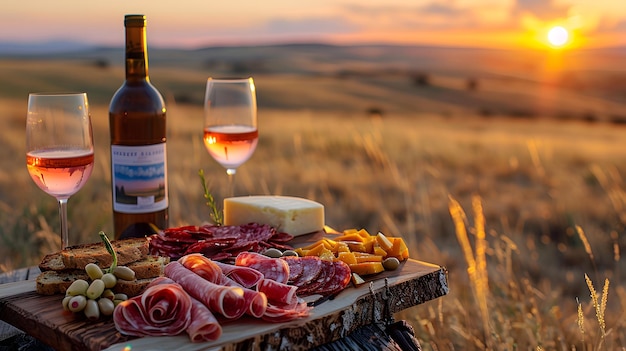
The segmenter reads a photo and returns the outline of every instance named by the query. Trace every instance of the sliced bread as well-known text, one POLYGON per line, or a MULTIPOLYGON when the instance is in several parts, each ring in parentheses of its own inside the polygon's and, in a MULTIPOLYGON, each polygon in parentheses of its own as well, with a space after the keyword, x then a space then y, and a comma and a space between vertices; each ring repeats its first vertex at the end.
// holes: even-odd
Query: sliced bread
MULTIPOLYGON (((108 268, 112 262, 112 257, 106 249, 103 243, 98 243, 79 245, 70 247, 58 252, 46 255, 39 265, 40 271, 47 271, 51 270, 58 271, 62 271, 68 269, 82 269, 89 263, 96 263, 102 268, 108 268)), ((148 254, 149 248, 149 243, 148 239, 144 237, 118 240, 111 243, 117 255, 119 265, 125 265, 142 259, 148 254)))
POLYGON ((62 273, 55 271, 45 271, 39 274, 36 280, 36 292, 41 295, 65 294, 65 293, 69 287, 74 281, 79 279, 88 280, 89 278, 84 270, 73 270, 71 271, 66 271, 62 273))
MULTIPOLYGON (((144 290, 146 285, 153 279, 164 274, 164 267, 170 261, 170 257, 156 256, 145 256, 142 260, 125 265, 135 272, 136 279, 132 281, 119 280, 113 290, 120 293, 124 293, 130 296, 134 296, 144 290)), ((67 269, 60 271, 51 270, 42 272, 36 279, 36 290, 39 294, 43 295, 64 294, 69 287, 75 280, 79 279, 90 280, 84 269, 67 269)))
POLYGON ((136 279, 154 278, 164 275, 164 267, 170 262, 170 258, 165 256, 161 256, 149 255, 142 260, 130 263, 126 265, 134 271, 136 279))

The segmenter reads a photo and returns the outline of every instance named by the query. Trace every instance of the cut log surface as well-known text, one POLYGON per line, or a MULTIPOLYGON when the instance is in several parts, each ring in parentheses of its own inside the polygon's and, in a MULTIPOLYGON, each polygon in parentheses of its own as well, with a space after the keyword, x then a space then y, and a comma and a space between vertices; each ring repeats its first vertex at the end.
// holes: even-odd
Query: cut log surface
POLYGON ((35 284, 33 280, 0 285, 0 318, 58 350, 120 350, 129 345, 133 351, 161 349, 173 350, 205 350, 224 351, 247 350, 306 350, 344 338, 361 327, 383 320, 386 313, 384 306, 388 306, 391 314, 448 294, 447 273, 444 267, 409 259, 396 271, 386 272, 373 276, 371 281, 358 287, 349 286, 332 300, 325 301, 313 309, 310 316, 298 321, 283 323, 272 323, 246 318, 224 324, 222 336, 216 342, 200 343, 191 343, 187 335, 180 335, 172 337, 150 337, 138 338, 123 336, 115 328, 111 320, 102 320, 94 323, 62 310, 60 295, 50 296, 41 296, 35 293, 35 284))

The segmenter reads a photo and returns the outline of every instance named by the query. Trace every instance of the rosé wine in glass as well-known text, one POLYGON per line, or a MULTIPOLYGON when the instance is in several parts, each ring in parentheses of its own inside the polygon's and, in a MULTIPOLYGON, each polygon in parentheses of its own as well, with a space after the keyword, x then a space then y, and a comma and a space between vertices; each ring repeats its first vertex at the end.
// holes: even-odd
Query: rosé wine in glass
POLYGON ((29 152, 27 155, 27 167, 31 177, 37 186, 45 192, 56 197, 69 197, 77 192, 84 185, 91 175, 94 163, 94 152, 77 149, 51 149, 29 152))
POLYGON ((206 89, 204 107, 204 144, 209 154, 226 169, 228 177, 228 197, 234 196, 234 177, 238 168, 250 158, 255 151, 258 141, 256 91, 253 78, 237 79, 220 79, 208 78, 206 89))
POLYGON ((61 233, 61 250, 70 246, 67 221, 67 200, 83 187, 92 173, 94 162, 93 134, 86 93, 30 93, 28 100, 28 107, 26 123, 26 160, 28 172, 36 185, 45 192, 56 198, 59 206, 61 233))
POLYGON ((204 143, 207 150, 212 157, 219 163, 226 168, 234 168, 238 167, 250 158, 254 151, 258 142, 258 131, 255 127, 247 126, 234 125, 232 126, 218 126, 206 128, 204 132, 204 143))

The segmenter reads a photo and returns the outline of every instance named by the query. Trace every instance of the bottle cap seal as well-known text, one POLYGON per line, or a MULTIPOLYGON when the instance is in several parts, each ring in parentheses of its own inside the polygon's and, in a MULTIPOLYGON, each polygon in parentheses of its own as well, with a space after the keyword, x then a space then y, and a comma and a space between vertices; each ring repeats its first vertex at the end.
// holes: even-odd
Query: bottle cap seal
POLYGON ((146 25, 146 17, 145 15, 137 14, 128 14, 130 15, 125 15, 124 25, 127 27, 145 27, 146 25))

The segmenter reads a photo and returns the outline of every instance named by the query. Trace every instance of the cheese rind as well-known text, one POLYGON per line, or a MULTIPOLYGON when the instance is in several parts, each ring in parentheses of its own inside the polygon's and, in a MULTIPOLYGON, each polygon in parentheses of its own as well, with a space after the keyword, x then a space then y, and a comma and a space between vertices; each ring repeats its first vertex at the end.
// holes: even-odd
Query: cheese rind
POLYGON ((249 196, 233 197, 224 199, 224 225, 241 225, 253 222, 272 226, 278 231, 297 236, 322 230, 325 224, 324 210, 324 206, 317 202, 303 198, 284 196, 249 196))

